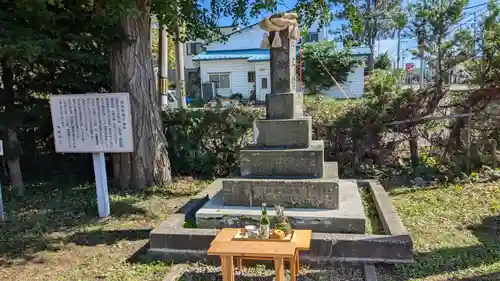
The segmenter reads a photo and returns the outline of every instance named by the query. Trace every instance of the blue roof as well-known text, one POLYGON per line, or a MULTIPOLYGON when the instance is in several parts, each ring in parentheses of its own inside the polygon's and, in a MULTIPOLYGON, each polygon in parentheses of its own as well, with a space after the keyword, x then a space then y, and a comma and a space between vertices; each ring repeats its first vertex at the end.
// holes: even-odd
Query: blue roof
MULTIPOLYGON (((192 58, 193 61, 200 61, 223 60, 238 60, 245 59, 250 62, 269 61, 270 59, 270 53, 269 49, 242 49, 240 50, 222 50, 206 51, 199 54, 192 58)), ((351 48, 351 54, 355 56, 358 55, 366 55, 370 54, 369 48, 351 48)))
POLYGON ((268 61, 270 58, 270 54, 269 49, 247 49, 245 50, 226 50, 206 51, 199 54, 192 58, 193 61, 221 60, 227 60, 244 59, 255 62, 258 61, 268 61))

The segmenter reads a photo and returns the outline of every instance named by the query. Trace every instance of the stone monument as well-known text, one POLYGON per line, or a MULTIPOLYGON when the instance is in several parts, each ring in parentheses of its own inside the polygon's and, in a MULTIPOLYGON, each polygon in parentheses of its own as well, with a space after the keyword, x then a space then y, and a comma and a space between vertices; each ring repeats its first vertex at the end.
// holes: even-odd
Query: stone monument
MULTIPOLYGON (((223 179, 221 190, 196 212, 196 223, 198 228, 240 227, 251 224, 257 224, 260 216, 262 202, 266 202, 268 206, 279 205, 285 206, 287 215, 293 227, 297 229, 311 229, 316 232, 324 232, 365 233, 365 214, 356 182, 347 180, 339 180, 337 163, 324 161, 324 143, 320 140, 312 140, 312 118, 303 114, 303 95, 296 92, 296 40, 298 36, 298 28, 294 14, 281 14, 261 21, 261 27, 268 32, 263 45, 270 47, 271 85, 271 93, 266 98, 266 120, 254 120, 254 144, 241 150, 239 154, 240 172, 238 177, 223 179)), ((271 207, 269 217, 276 215, 271 207)))
MULTIPOLYGON (((303 116, 302 93, 295 93, 295 44, 298 32, 295 17, 288 15, 279 15, 263 21, 260 26, 268 32, 262 45, 271 47, 270 54, 272 92, 266 99, 266 119, 254 121, 254 144, 241 150, 239 157, 240 165, 239 174, 231 178, 217 179, 194 197, 179 212, 172 214, 150 233, 150 247, 147 252, 151 259, 181 262, 206 260, 207 250, 217 234, 215 228, 228 227, 242 227, 249 224, 258 225, 261 213, 261 203, 266 202, 268 206, 283 205, 292 227, 296 229, 313 229, 310 251, 301 255, 302 262, 321 263, 337 260, 370 263, 405 263, 413 261, 413 246, 412 241, 383 186, 374 180, 344 180, 338 178, 337 163, 324 161, 324 145, 322 141, 312 139, 312 117, 303 116), (369 187, 384 234, 365 233, 365 215, 358 186, 369 187), (197 227, 190 227, 194 221, 197 227)), ((268 211, 272 221, 275 213, 271 207, 268 211)))

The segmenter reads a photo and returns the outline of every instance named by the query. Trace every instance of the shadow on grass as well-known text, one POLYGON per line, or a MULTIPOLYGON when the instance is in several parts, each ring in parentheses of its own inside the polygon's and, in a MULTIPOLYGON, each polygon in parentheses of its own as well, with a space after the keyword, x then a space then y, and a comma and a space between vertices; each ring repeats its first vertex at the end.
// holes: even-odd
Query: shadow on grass
MULTIPOLYGON (((97 218, 97 207, 95 187, 91 185, 77 186, 44 186, 27 187, 28 192, 23 198, 7 197, 5 201, 5 210, 7 214, 7 220, 0 223, 0 257, 8 262, 18 258, 29 260, 32 255, 43 250, 58 250, 61 248, 54 248, 48 244, 64 243, 71 239, 73 233, 89 228, 89 232, 106 224, 97 218)), ((130 196, 111 200, 110 205, 114 219, 130 215, 144 215, 147 211, 134 205, 139 199, 135 197, 130 196)), ((90 241, 99 241, 110 242, 114 240, 131 238, 132 239, 144 239, 145 233, 141 231, 137 232, 107 234, 103 232, 87 233, 90 241), (102 238, 96 238, 101 234, 102 238)), ((80 238, 85 241, 81 233, 76 233, 74 239, 80 238)), ((112 189, 110 195, 114 194, 112 189)))
MULTIPOLYGON (((480 245, 466 247, 452 248, 444 248, 426 253, 416 253, 415 257, 416 263, 408 265, 401 265, 394 268, 390 267, 384 268, 393 276, 397 276, 397 280, 407 280, 411 278, 421 278, 434 275, 488 265, 495 263, 500 261, 500 216, 492 216, 484 218, 481 224, 468 226, 468 229, 471 230, 481 243, 480 245)), ((455 280, 478 280, 490 280, 488 279, 482 279, 478 276, 467 279, 452 279, 455 280)), ((497 272, 490 276, 498 276, 497 272)), ((493 280, 500 280, 500 279, 490 279, 493 280)))
POLYGON ((433 185, 425 186, 421 187, 401 186, 389 188, 386 190, 388 191, 390 196, 397 196, 409 194, 419 192, 433 190, 440 189, 453 188, 449 185, 444 185, 437 184, 433 185))
POLYGON ((67 241, 72 242, 78 245, 87 246, 94 246, 103 244, 110 245, 122 240, 133 241, 148 239, 150 233, 152 229, 130 229, 126 230, 113 230, 111 231, 99 230, 87 232, 78 232, 72 235, 67 241))

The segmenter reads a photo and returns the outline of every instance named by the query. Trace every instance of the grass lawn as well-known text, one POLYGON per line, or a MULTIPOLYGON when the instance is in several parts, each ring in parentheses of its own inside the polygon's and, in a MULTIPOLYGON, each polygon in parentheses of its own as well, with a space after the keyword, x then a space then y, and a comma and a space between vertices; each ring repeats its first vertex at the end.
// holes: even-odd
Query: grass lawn
POLYGON ((379 268, 379 280, 417 280, 434 281, 443 280, 477 281, 500 280, 500 181, 484 184, 477 184, 473 186, 463 186, 441 187, 430 189, 397 189, 392 192, 393 201, 406 227, 410 233, 414 243, 416 264, 379 268))
POLYGON ((146 281, 162 280, 169 268, 168 264, 161 263, 141 262, 141 254, 135 255, 133 262, 127 260, 147 244, 150 230, 172 213, 181 207, 189 199, 187 195, 193 194, 202 187, 204 183, 183 179, 162 190, 153 190, 139 194, 135 192, 111 192, 111 209, 113 217, 103 220, 98 220, 95 186, 79 186, 71 188, 50 186, 28 187, 37 192, 27 195, 23 200, 7 198, 5 207, 8 217, 6 222, 0 222, 0 281, 38 280, 79 281, 89 280, 146 281))

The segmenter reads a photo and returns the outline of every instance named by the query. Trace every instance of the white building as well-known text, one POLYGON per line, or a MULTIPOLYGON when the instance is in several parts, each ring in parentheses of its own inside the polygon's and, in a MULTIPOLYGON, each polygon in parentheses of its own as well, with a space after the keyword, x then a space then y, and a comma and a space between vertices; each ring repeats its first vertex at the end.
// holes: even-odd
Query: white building
MULTIPOLYGON (((206 41, 198 38, 197 40, 189 41, 184 44, 184 48, 183 52, 186 84, 186 90, 188 95, 201 94, 201 84, 198 66, 193 62, 192 58, 197 55, 203 51, 203 45, 206 41)), ((232 26, 221 26, 220 29, 223 34, 227 34, 238 30, 238 27, 232 26)), ((171 70, 169 76, 172 80, 170 81, 175 81, 175 70, 171 70)))
MULTIPOLYGON (((228 33, 229 39, 225 42, 212 41, 203 45, 205 50, 192 58, 194 68, 198 62, 201 83, 210 82, 217 82, 217 94, 228 97, 234 94, 240 94, 245 98, 250 98, 255 91, 257 100, 265 100, 265 95, 270 92, 270 78, 269 49, 260 49, 260 44, 265 32, 260 28, 258 24, 254 24, 244 28, 228 33)), ((363 64, 358 67, 349 75, 346 83, 342 87, 349 97, 353 97, 362 96, 364 89, 364 68, 363 64)), ((328 34, 328 30, 324 28, 322 30, 314 26, 309 31, 309 35, 306 42, 315 41, 327 40, 328 34)), ((365 61, 366 57, 369 53, 369 48, 352 49, 352 54, 359 57, 360 60, 365 61)), ((344 97, 344 94, 336 87, 326 90, 325 94, 334 97, 344 97)), ((186 82, 190 83, 189 77, 186 82)))

